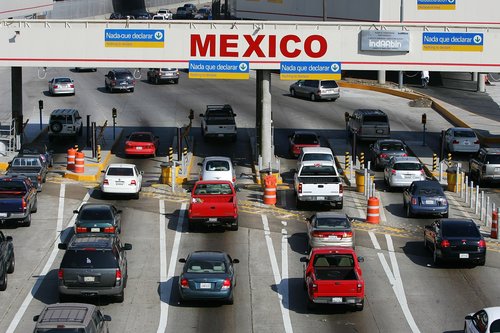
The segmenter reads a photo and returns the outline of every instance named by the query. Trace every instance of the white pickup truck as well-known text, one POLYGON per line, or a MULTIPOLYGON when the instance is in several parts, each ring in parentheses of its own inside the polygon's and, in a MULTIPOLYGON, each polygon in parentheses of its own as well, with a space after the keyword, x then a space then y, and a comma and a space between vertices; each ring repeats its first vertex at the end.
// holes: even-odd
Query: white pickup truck
POLYGON ((338 209, 342 209, 343 205, 343 187, 342 180, 333 161, 304 161, 294 176, 294 187, 296 195, 296 205, 299 210, 304 202, 325 202, 334 203, 338 209))
POLYGON ((204 114, 200 114, 202 135, 205 140, 209 138, 230 138, 234 142, 237 138, 237 128, 235 120, 236 115, 230 105, 227 104, 223 105, 208 105, 204 114))

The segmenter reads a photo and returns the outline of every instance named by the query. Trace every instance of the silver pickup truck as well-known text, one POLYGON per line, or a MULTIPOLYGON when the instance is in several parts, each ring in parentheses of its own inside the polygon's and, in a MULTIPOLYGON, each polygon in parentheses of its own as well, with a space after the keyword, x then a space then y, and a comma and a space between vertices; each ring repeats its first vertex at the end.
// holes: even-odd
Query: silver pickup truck
POLYGON ((343 209, 343 187, 342 180, 333 161, 304 161, 294 176, 294 187, 296 195, 296 203, 298 210, 306 202, 326 202, 335 204, 336 208, 343 209))
POLYGON ((481 148, 479 152, 477 157, 473 158, 469 161, 469 175, 471 179, 476 182, 476 185, 480 185, 489 182, 500 182, 500 148, 481 148))
POLYGON ((202 135, 205 140, 209 138, 230 138, 234 143, 237 139, 237 128, 235 120, 236 115, 230 105, 227 104, 223 105, 208 105, 204 114, 200 114, 202 135))

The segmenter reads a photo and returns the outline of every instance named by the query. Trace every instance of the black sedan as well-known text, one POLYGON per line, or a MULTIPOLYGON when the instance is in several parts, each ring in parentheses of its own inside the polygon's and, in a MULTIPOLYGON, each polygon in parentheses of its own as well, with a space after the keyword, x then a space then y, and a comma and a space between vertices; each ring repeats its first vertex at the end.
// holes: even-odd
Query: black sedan
POLYGON ((86 203, 81 206, 79 210, 74 210, 73 213, 78 214, 75 223, 75 233, 121 233, 121 210, 118 210, 115 206, 110 204, 90 203, 86 203))
POLYGON ((449 207, 447 199, 440 183, 436 181, 425 180, 423 181, 414 181, 409 188, 405 189, 403 193, 403 203, 405 211, 407 217, 412 217, 415 215, 438 215, 447 218, 449 214, 449 207))
POLYGON ((227 253, 216 251, 194 251, 186 259, 182 258, 178 261, 185 264, 178 280, 180 297, 181 301, 195 300, 216 301, 222 301, 228 304, 233 304, 233 290, 236 284, 235 270, 233 264, 239 263, 239 259, 232 259, 227 253))
POLYGON ((472 219, 440 219, 435 221, 432 225, 425 226, 424 233, 424 246, 432 251, 434 264, 437 265, 444 261, 468 262, 472 262, 481 266, 485 264, 486 256, 486 244, 484 239, 480 233, 479 229, 472 219))
POLYGON ((0 291, 4 291, 7 287, 7 283, 8 279, 7 274, 13 273, 15 268, 15 263, 14 250, 12 240, 13 240, 11 236, 5 236, 0 230, 0 291))

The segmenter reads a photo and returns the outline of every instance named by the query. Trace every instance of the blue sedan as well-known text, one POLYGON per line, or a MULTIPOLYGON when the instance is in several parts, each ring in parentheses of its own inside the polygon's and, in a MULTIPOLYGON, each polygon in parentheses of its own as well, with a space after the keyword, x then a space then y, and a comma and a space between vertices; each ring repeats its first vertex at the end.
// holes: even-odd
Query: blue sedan
POLYGON ((239 259, 232 259, 227 253, 216 251, 194 251, 186 259, 182 258, 178 261, 185 264, 178 280, 180 297, 180 301, 199 300, 207 300, 222 301, 228 304, 233 304, 233 290, 236 284, 235 270, 233 266, 234 263, 239 263, 239 259))
POLYGON ((412 217, 415 215, 438 215, 447 218, 449 214, 449 210, 448 201, 445 195, 442 186, 438 181, 425 180, 423 181, 414 181, 409 188, 405 189, 403 193, 404 205, 405 212, 407 217, 412 217))

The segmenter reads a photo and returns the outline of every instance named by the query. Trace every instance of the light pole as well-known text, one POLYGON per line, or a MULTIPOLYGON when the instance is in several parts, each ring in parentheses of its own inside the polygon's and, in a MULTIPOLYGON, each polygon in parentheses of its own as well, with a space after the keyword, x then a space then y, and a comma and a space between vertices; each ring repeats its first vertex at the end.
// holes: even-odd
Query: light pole
POLYGON ((42 130, 42 111, 44 106, 42 105, 44 104, 43 100, 39 100, 38 102, 39 106, 39 110, 40 122, 40 130, 42 130))
POLYGON ((327 0, 323 0, 323 21, 327 21, 326 3, 327 0))

